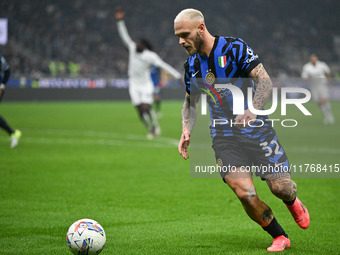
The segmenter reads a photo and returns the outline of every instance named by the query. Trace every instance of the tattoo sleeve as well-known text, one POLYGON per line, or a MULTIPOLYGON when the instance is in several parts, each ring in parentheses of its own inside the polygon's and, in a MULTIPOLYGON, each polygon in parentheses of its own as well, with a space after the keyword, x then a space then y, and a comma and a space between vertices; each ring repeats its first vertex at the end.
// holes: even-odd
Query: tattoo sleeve
POLYGON ((250 72, 249 77, 253 79, 257 84, 257 86, 253 100, 253 104, 254 108, 261 111, 266 104, 271 95, 272 91, 272 83, 270 78, 268 74, 262 64, 259 64, 250 72))
POLYGON ((189 96, 191 95, 187 93, 185 97, 185 98, 182 110, 182 132, 187 131, 191 132, 193 128, 196 121, 197 115, 197 104, 199 100, 199 96, 189 96))

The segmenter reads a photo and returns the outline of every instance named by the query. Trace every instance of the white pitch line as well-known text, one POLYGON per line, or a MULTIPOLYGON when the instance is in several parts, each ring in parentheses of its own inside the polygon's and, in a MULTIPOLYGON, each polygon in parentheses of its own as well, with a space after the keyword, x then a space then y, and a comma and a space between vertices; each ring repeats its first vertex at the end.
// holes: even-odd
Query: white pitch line
POLYGON ((339 154, 340 156, 340 149, 334 148, 325 148, 321 147, 317 148, 305 147, 288 147, 288 152, 290 151, 300 153, 314 153, 331 154, 339 154))
MULTIPOLYGON (((22 138, 22 142, 37 143, 47 143, 70 144, 83 144, 88 145, 93 144, 113 146, 127 146, 150 147, 163 147, 172 148, 178 145, 178 140, 176 139, 161 136, 149 141, 144 135, 125 133, 103 132, 91 130, 82 131, 82 130, 47 129, 26 129, 22 138), (25 133, 43 134, 39 137, 26 136, 25 133), (46 137, 46 135, 56 135, 65 136, 69 138, 46 137), (84 139, 80 137, 95 138, 97 139, 84 139), (70 140, 69 136, 73 136, 70 140)), ((340 154, 340 149, 335 148, 315 147, 287 147, 287 152, 306 153, 336 154, 340 154)), ((4 137, 0 137, 0 141, 9 141, 8 137, 2 136, 4 137)))
POLYGON ((126 140, 142 141, 153 142, 159 142, 163 143, 177 146, 178 144, 178 140, 176 139, 161 136, 156 138, 152 140, 146 140, 146 136, 144 135, 133 134, 125 133, 103 132, 100 132, 92 130, 83 131, 73 130, 45 129, 28 129, 30 133, 31 132, 42 134, 60 135, 71 136, 83 136, 87 137, 106 138, 111 138, 115 139, 116 138, 126 140))
MULTIPOLYGON (((21 142, 21 143, 50 144, 58 144, 81 145, 92 145, 115 146, 127 146, 132 147, 130 146, 141 147, 146 147, 167 148, 174 148, 174 146, 169 144, 159 143, 138 142, 118 140, 106 139, 85 139, 63 138, 56 138, 36 137, 22 137, 21 142)), ((1 139, 2 141, 6 139, 1 139)), ((7 138, 6 141, 8 141, 7 138)))
MULTIPOLYGON (((77 144, 88 145, 95 144, 99 145, 116 146, 129 146, 146 147, 169 148, 173 148, 178 145, 178 141, 174 139, 165 137, 157 137, 151 140, 147 140, 146 136, 135 134, 124 133, 104 132, 89 130, 84 131, 82 130, 74 130, 52 129, 26 129, 21 140, 21 143, 26 142, 30 143, 51 144, 55 143, 60 144, 77 144), (27 134, 41 134, 37 137, 27 136, 27 134), (63 136, 61 137, 49 137, 52 135, 63 136)), ((0 141, 8 141, 8 138, 4 137, 0 137, 0 141)))

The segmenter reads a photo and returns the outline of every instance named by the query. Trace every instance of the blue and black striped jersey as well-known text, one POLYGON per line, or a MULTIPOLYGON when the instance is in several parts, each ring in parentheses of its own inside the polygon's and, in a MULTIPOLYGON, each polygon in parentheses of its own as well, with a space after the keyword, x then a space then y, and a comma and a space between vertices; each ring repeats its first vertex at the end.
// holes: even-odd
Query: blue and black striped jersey
POLYGON ((9 66, 7 62, 4 57, 0 54, 0 73, 1 73, 9 69, 9 66))
MULTIPOLYGON (((252 69, 261 63, 258 56, 254 52, 251 47, 246 44, 242 39, 230 37, 224 37, 216 36, 214 44, 209 57, 202 57, 198 53, 188 58, 184 65, 185 71, 185 81, 187 94, 196 95, 202 93, 208 93, 207 100, 209 105, 210 117, 212 121, 218 119, 227 119, 229 122, 237 117, 233 113, 233 96, 229 89, 216 89, 213 94, 212 91, 214 84, 225 84, 230 83, 236 86, 242 90, 245 99, 244 106, 245 111, 248 107, 247 98, 247 91, 248 87, 253 87, 253 93, 256 89, 257 84, 252 81, 248 76, 252 69)), ((260 127, 248 127, 240 129, 229 124, 210 126, 212 138, 218 136, 225 136, 240 135, 252 138, 257 138, 266 133, 272 128, 271 123, 264 121, 264 125, 260 127)), ((266 116, 257 116, 258 119, 264 119, 269 118, 266 116)))
MULTIPOLYGON (((7 80, 8 82, 9 74, 9 66, 5 58, 0 54, 0 84, 2 84, 6 85, 7 80)), ((0 98, 1 99, 2 95, 0 98)), ((3 96, 3 93, 2 94, 3 96)))

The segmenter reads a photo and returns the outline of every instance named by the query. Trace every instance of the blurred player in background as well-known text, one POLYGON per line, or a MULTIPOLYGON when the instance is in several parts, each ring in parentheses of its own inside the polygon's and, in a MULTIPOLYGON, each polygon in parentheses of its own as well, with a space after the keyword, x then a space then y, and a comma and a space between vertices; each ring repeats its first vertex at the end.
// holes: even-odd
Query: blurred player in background
POLYGON ((331 106, 329 102, 329 97, 328 80, 330 77, 330 69, 326 63, 318 60, 318 56, 314 53, 310 55, 310 61, 303 66, 302 73, 301 75, 303 79, 309 81, 313 100, 317 101, 320 108, 324 116, 324 124, 334 124, 335 121, 332 112, 331 106))
MULTIPOLYGON (((246 103, 243 115, 233 115, 233 95, 222 90, 216 93, 224 94, 220 104, 214 104, 215 97, 208 100, 211 119, 228 119, 229 123, 233 121, 242 125, 211 125, 211 134, 217 163, 221 168, 230 166, 236 170, 220 173, 223 180, 234 192, 242 204, 248 216, 273 237, 273 244, 266 249, 271 252, 282 251, 290 246, 290 239, 274 216, 272 211, 268 205, 259 199, 252 178, 252 172, 242 170, 256 166, 270 166, 274 170, 264 171, 256 171, 255 174, 265 181, 273 194, 284 202, 298 225, 302 228, 308 228, 310 221, 308 211, 296 196, 298 186, 291 179, 290 173, 282 167, 289 168, 289 162, 286 154, 279 142, 275 131, 269 123, 260 127, 243 123, 255 123, 251 120, 268 118, 268 116, 257 116, 250 111, 246 103)), ((258 110, 262 110, 270 97, 272 89, 272 83, 258 56, 243 40, 237 38, 217 36, 212 36, 206 28, 203 15, 200 11, 192 9, 185 9, 177 15, 174 21, 174 30, 179 39, 179 44, 184 47, 190 58, 184 63, 185 73, 186 95, 182 110, 182 133, 178 148, 179 152, 185 160, 189 157, 187 149, 190 143, 190 135, 196 121, 197 111, 197 104, 203 90, 209 89, 207 85, 214 86, 215 81, 236 80, 235 86, 240 86, 244 92, 249 87, 254 89, 253 101, 253 107, 258 110)))
POLYGON ((180 73, 166 63, 154 52, 153 52, 150 44, 146 40, 142 39, 135 43, 129 36, 124 20, 124 13, 117 7, 115 15, 117 22, 118 32, 124 44, 128 48, 129 54, 128 76, 129 78, 129 91, 132 102, 138 110, 141 119, 147 128, 148 130, 147 138, 151 139, 155 136, 160 135, 160 128, 157 121, 157 118, 152 108, 154 87, 151 77, 151 67, 154 66, 159 67, 177 79, 181 77, 180 73))
POLYGON ((151 72, 151 76, 154 86, 154 107, 158 118, 161 118, 161 88, 162 84, 161 77, 161 70, 159 67, 153 66, 152 65, 151 72))
MULTIPOLYGON (((7 62, 4 57, 0 54, 0 103, 3 96, 4 96, 6 84, 9 79, 10 75, 10 68, 7 62)), ((1 115, 0 118, 0 127, 6 131, 10 136, 11 138, 11 148, 13 148, 17 146, 20 138, 21 136, 21 131, 12 129, 1 115)))

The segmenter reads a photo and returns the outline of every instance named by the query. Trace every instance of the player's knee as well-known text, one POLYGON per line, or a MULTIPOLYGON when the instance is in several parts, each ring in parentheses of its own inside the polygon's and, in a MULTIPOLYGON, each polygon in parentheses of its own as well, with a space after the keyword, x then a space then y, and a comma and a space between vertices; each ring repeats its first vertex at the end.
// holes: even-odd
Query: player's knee
POLYGON ((296 196, 297 192, 297 184, 293 181, 291 179, 293 196, 292 198, 293 200, 296 196))
POLYGON ((325 98, 321 98, 319 102, 320 105, 322 106, 326 104, 327 103, 327 99, 325 98))
POLYGON ((238 198, 242 203, 242 204, 246 204, 250 205, 254 203, 254 201, 258 199, 256 191, 254 186, 244 187, 245 186, 235 185, 229 185, 232 189, 238 198))
POLYGON ((137 111, 140 118, 142 119, 143 117, 143 113, 142 109, 140 105, 139 105, 137 106, 136 107, 137 111))
POLYGON ((141 103, 141 110, 144 112, 148 112, 150 110, 151 106, 151 105, 143 103, 142 105, 141 103))
POLYGON ((258 200, 258 197, 255 191, 251 189, 249 190, 244 190, 238 193, 237 196, 241 202, 243 204, 251 207, 256 205, 256 201, 258 200))
POLYGON ((269 182, 269 186, 272 193, 277 197, 283 200, 289 201, 295 198, 296 196, 297 190, 297 186, 295 182, 289 179, 290 180, 282 180, 278 183, 274 182, 269 182))

